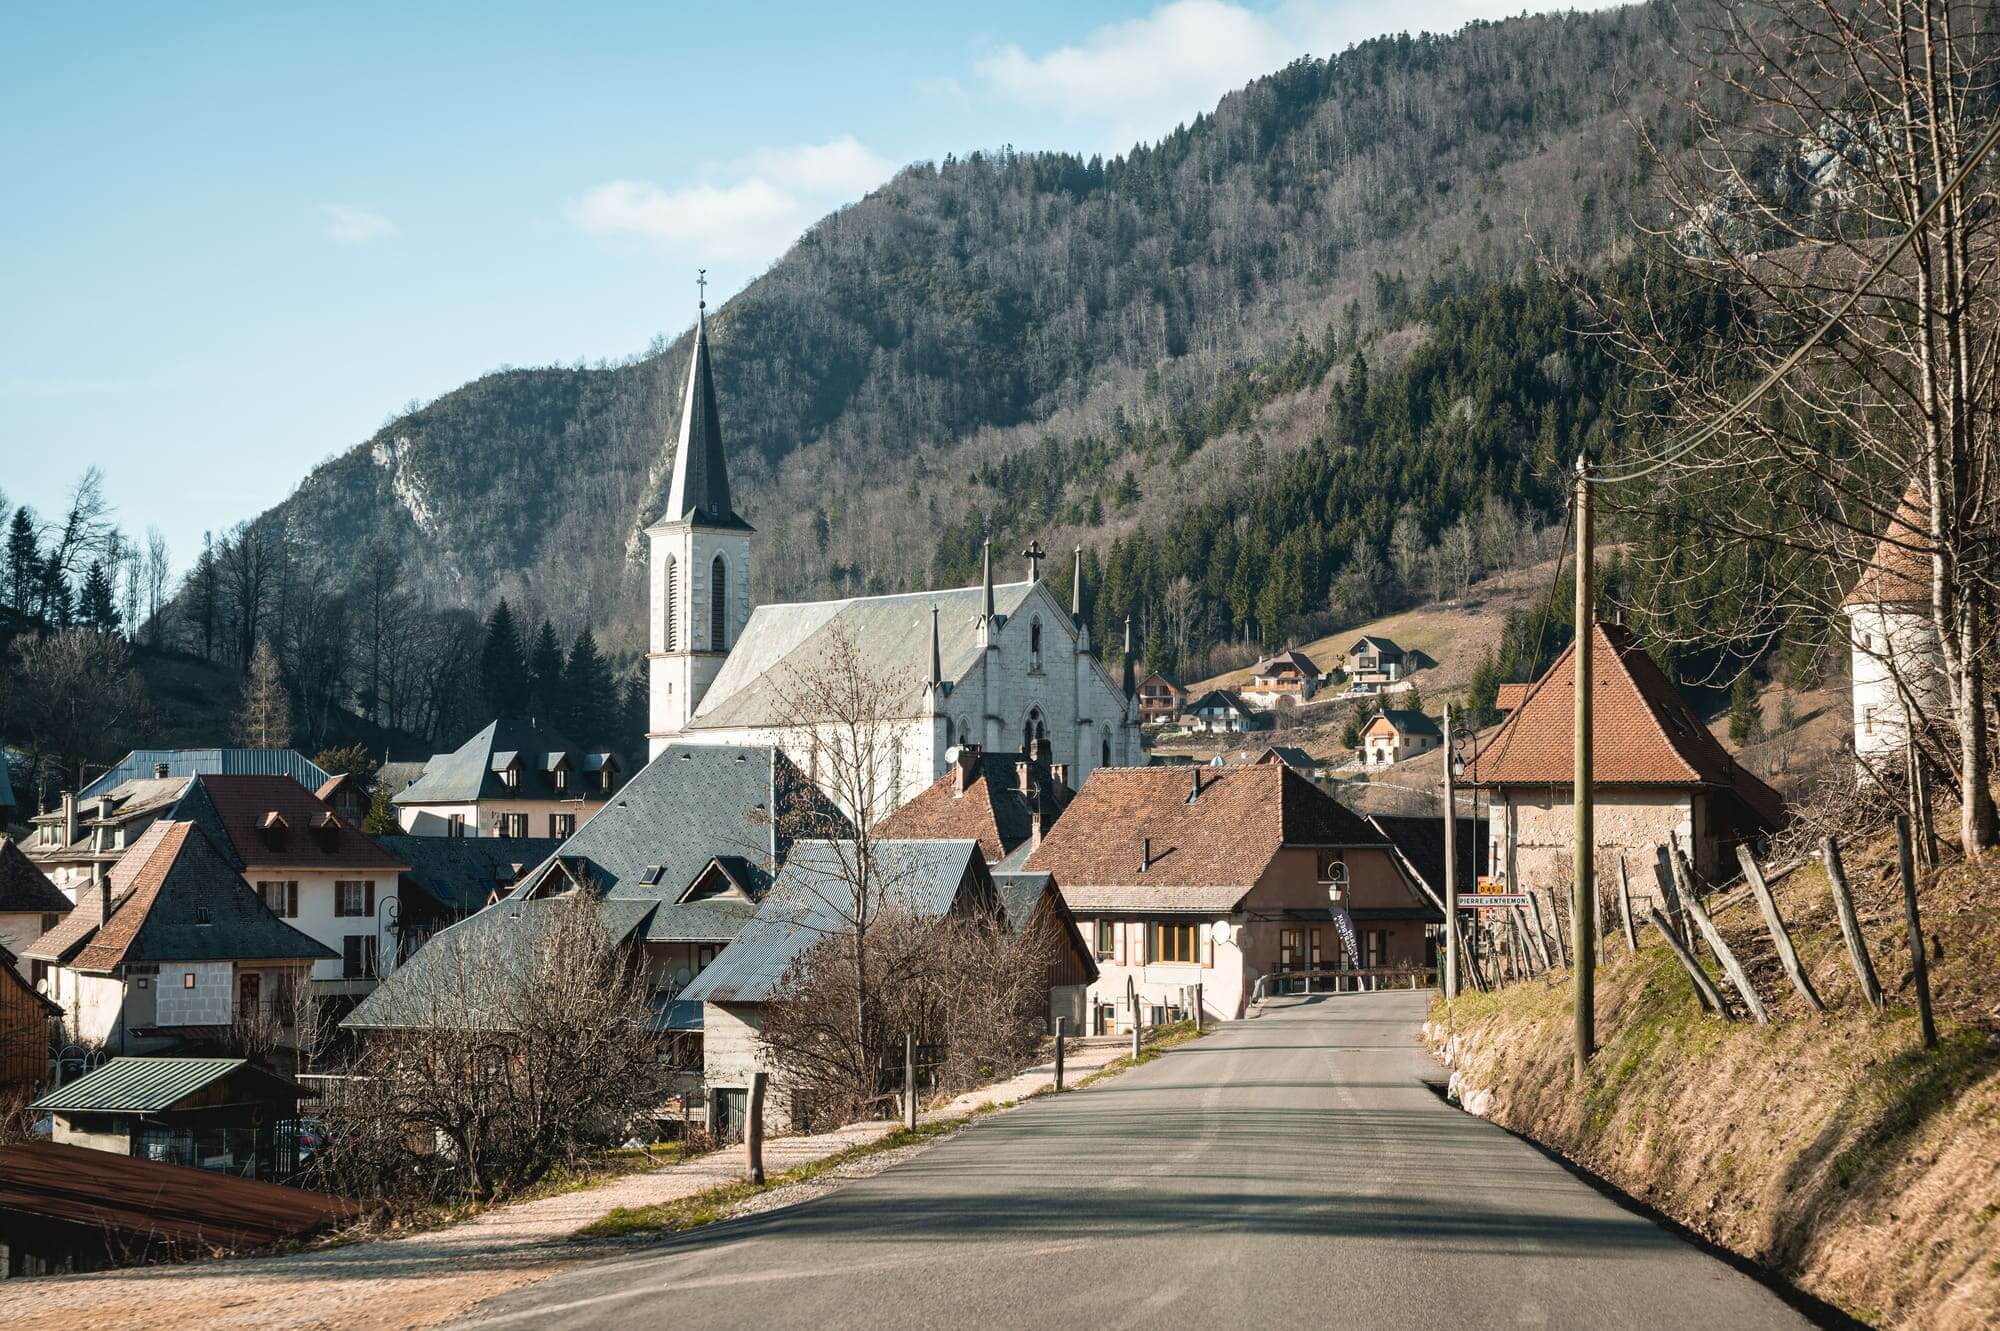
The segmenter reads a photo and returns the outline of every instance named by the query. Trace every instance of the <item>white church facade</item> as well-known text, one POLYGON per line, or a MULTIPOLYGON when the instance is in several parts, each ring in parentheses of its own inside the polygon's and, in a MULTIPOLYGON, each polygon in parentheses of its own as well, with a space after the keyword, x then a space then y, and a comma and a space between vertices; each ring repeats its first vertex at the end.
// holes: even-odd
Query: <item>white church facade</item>
MULTIPOLYGON (((1039 742, 1075 789, 1098 767, 1143 764, 1128 631, 1121 678, 1115 680, 1093 650, 1077 599, 1066 608, 1042 580, 1040 547, 1029 547, 1027 580, 995 584, 989 544, 980 586, 803 603, 754 605, 750 587, 755 533, 732 506, 703 316, 697 324, 668 505, 650 529, 650 756, 673 743, 775 745, 810 773, 816 746, 800 715, 805 683, 850 642, 884 692, 878 703, 888 719, 873 742, 888 750, 887 791, 870 818, 881 816, 929 786, 946 770, 949 750, 975 743, 990 752, 1022 751, 1039 742)), ((1078 548, 1072 588, 1080 592, 1082 564, 1078 548)))

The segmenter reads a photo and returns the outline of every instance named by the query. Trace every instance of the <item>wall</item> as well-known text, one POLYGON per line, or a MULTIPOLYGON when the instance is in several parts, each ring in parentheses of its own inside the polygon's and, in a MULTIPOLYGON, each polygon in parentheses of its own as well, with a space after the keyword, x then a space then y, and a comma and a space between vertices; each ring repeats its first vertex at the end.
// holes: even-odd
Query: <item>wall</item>
MULTIPOLYGON (((551 816, 567 814, 575 818, 578 829, 607 803, 601 799, 490 799, 472 803, 399 806, 397 816, 402 831, 413 835, 441 837, 450 835, 450 818, 455 815, 463 818, 466 836, 498 836, 500 814, 518 812, 527 815, 527 837, 555 836, 551 824, 551 816)), ((575 780, 588 780, 584 774, 576 774, 575 780)))
MULTIPOLYGON (((245 880, 254 891, 260 882, 285 880, 298 881, 298 916, 284 921, 340 955, 346 934, 371 934, 376 937, 379 972, 386 975, 396 964, 395 938, 391 927, 400 912, 398 876, 391 874, 375 877, 375 914, 371 917, 335 916, 335 882, 352 878, 358 881, 371 881, 363 872, 303 872, 253 868, 245 872, 245 880)), ((343 978, 343 962, 339 958, 315 962, 311 973, 315 982, 328 992, 361 994, 375 987, 373 981, 350 981, 343 978)))
POLYGON ((236 995, 233 962, 162 963, 155 979, 157 1024, 167 1026, 228 1026, 234 1021, 236 995), (190 976, 193 982, 193 988, 186 987, 190 976))
POLYGON ((16 969, 24 976, 29 975, 31 963, 20 955, 24 949, 44 932, 42 926, 43 914, 34 912, 0 913, 0 945, 16 957, 16 969))
POLYGON ((1910 700, 1919 714, 1942 715, 1950 713, 1934 626, 1928 615, 1906 607, 1863 605, 1849 608, 1852 679, 1852 727, 1857 760, 1899 771, 1910 730, 1910 700))
POLYGON ((649 534, 649 757, 656 757, 672 736, 682 731, 724 662, 724 652, 739 639, 751 613, 752 541, 749 532, 698 530, 687 524, 675 524, 649 534), (727 570, 727 642, 719 652, 709 640, 710 572, 715 554, 721 553, 727 570), (666 604, 666 565, 670 556, 678 563, 674 606, 666 604), (676 647, 670 655, 666 648, 666 623, 669 612, 676 618, 676 647))
POLYGON ((96 1115, 81 1116, 80 1122, 85 1126, 79 1126, 63 1115, 52 1115, 52 1140, 59 1143, 126 1156, 132 1154, 131 1127, 137 1120, 124 1116, 96 1115), (92 1130, 91 1125, 101 1125, 102 1130, 92 1130))
MULTIPOLYGON (((1636 913, 1660 902, 1654 869, 1654 849, 1673 834, 1685 850, 1692 845, 1695 872, 1710 880, 1724 867, 1704 810, 1705 800, 1686 790, 1614 790, 1599 788, 1595 804, 1594 829, 1599 884, 1610 902, 1616 901, 1618 860, 1624 861, 1636 913)), ((1574 815, 1567 788, 1511 789, 1497 799, 1490 822, 1490 862, 1499 871, 1509 870, 1508 834, 1511 820, 1515 842, 1509 883, 1562 894, 1573 879, 1574 815)))

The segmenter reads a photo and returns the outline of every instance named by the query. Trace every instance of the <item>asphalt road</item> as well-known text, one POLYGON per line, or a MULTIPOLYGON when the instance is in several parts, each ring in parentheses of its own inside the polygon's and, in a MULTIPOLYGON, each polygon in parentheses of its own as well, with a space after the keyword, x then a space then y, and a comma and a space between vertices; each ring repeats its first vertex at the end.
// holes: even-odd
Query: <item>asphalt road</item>
POLYGON ((810 1328, 821 1331, 948 1327, 1461 1328, 1802 1328, 1810 1323, 1756 1282, 1600 1194, 1510 1134, 1448 1106, 1422 1083, 1438 1070, 1414 1042, 1427 993, 1343 995, 1267 1011, 1085 1092, 1045 1098, 981 1122, 902 1165, 791 1209, 745 1219, 585 1266, 479 1306, 470 1323, 545 1328, 810 1328))

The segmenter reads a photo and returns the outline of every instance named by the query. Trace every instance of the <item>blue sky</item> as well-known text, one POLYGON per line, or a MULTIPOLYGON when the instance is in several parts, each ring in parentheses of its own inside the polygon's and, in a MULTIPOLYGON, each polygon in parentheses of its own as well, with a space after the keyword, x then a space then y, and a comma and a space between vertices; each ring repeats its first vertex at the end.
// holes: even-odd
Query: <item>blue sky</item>
POLYGON ((280 500, 316 462, 365 438, 396 410, 496 367, 622 358, 691 322, 695 267, 707 266, 717 301, 769 266, 804 225, 913 161, 1001 145, 1111 151, 1170 130, 1233 88, 1301 53, 1324 54, 1388 28, 1444 30, 1523 7, 1477 0, 1077 3, 1022 0, 1004 9, 943 4, 375 5, 280 7, 69 5, 11 8, 0 56, 0 169, 9 185, 0 215, 0 491, 47 514, 88 464, 102 467, 118 522, 135 535, 158 525, 183 566, 201 539, 280 500))

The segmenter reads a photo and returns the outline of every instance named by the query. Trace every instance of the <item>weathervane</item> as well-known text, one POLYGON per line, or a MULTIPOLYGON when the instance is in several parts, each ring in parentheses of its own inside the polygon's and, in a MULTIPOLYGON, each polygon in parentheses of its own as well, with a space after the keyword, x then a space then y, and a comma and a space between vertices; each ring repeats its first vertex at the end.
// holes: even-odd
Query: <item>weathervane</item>
POLYGON ((1030 582, 1040 581, 1040 563, 1046 557, 1046 553, 1041 547, 1038 540, 1031 540, 1030 544, 1022 553, 1030 562, 1030 582))
POLYGON ((697 285, 698 289, 698 307, 705 310, 706 269, 701 267, 698 271, 697 285))

